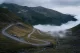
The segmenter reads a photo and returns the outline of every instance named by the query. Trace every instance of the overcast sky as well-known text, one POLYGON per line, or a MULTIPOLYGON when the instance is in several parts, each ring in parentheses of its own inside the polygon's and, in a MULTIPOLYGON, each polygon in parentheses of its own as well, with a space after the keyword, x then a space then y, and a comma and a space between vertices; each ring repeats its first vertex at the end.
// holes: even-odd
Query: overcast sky
POLYGON ((41 6, 50 7, 63 6, 79 6, 80 4, 80 0, 0 0, 0 3, 6 2, 11 3, 15 3, 21 5, 34 6, 41 6))
POLYGON ((80 8, 80 0, 0 0, 0 4, 4 3, 2 2, 9 3, 13 3, 25 6, 35 7, 36 6, 42 6, 48 8, 54 9, 64 13, 71 12, 73 10, 79 10, 80 8), (68 10, 68 11, 67 12, 67 10, 68 10))
POLYGON ((0 4, 4 2, 7 3, 13 3, 25 6, 35 7, 36 6, 41 6, 52 9, 56 10, 63 13, 73 14, 77 15, 80 14, 80 0, 0 0, 0 4))
MULTIPOLYGON (((80 15, 80 0, 0 0, 0 4, 5 3, 3 2, 8 3, 13 3, 25 6, 35 7, 36 6, 41 6, 52 9, 56 10, 60 12, 69 14, 80 15)), ((80 19, 80 18, 79 17, 79 19, 80 19)))

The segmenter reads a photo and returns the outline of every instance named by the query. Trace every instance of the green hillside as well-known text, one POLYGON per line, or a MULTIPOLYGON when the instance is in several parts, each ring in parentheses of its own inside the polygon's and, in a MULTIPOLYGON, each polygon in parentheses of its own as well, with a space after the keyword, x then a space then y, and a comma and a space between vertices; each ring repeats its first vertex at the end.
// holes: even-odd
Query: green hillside
POLYGON ((9 52, 13 50, 14 51, 15 50, 16 52, 17 49, 29 47, 27 45, 20 43, 9 38, 5 36, 1 33, 2 29, 11 23, 22 22, 22 20, 14 14, 13 13, 8 11, 7 9, 1 8, 0 9, 0 53, 4 52, 3 53, 9 52))
POLYGON ((30 38, 28 38, 28 34, 29 34, 33 31, 33 27, 29 24, 24 22, 21 18, 17 16, 12 12, 8 11, 8 9, 4 8, 0 8, 0 53, 16 53, 17 51, 21 51, 22 49, 25 50, 32 52, 36 50, 33 49, 38 49, 42 47, 44 47, 51 46, 55 44, 55 41, 53 37, 51 36, 49 35, 51 34, 46 34, 44 31, 43 33, 38 31, 37 30, 39 29, 35 29, 34 33, 32 33, 30 38), (14 37, 25 40, 27 42, 34 44, 45 44, 45 42, 43 41, 38 41, 41 40, 45 40, 47 42, 48 40, 51 44, 52 45, 47 45, 43 46, 39 47, 41 46, 37 47, 36 45, 32 45, 27 43, 27 44, 17 41, 6 36, 2 33, 2 30, 6 27, 10 25, 10 24, 14 24, 14 25, 7 29, 6 32, 7 33, 14 37), (43 38, 37 38, 39 37, 45 37, 43 38), (17 23, 21 23, 22 24, 17 24, 17 23), (39 34, 42 33, 44 35, 39 34), (14 34, 17 36, 12 35, 14 34))
POLYGON ((71 29, 73 31, 71 32, 76 32, 76 31, 80 30, 80 24, 76 26, 71 29))

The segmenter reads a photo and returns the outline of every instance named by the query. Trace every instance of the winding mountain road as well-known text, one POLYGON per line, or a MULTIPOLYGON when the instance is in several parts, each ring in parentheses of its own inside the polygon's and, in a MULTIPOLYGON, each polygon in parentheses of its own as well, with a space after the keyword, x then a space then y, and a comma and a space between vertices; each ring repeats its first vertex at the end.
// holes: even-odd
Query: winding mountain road
MULTIPOLYGON (((29 35, 28 33, 28 38, 29 38, 35 41, 40 41, 45 43, 43 44, 36 44, 25 41, 23 38, 19 38, 11 35, 6 32, 7 29, 16 24, 9 24, 11 25, 9 25, 3 29, 2 28, 2 33, 3 35, 12 39, 19 42, 23 43, 30 44, 34 46, 45 46, 50 45, 50 42, 42 40, 31 38, 30 38, 33 33, 34 33, 36 29, 34 27, 31 33, 29 35)), ((21 24, 22 26, 22 23, 17 23, 17 24, 21 24)))

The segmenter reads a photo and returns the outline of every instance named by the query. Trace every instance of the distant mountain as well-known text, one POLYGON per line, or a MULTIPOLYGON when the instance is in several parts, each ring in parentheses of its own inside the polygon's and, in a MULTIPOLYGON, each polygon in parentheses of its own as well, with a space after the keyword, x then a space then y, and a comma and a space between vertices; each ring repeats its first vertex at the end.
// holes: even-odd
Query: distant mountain
POLYGON ((22 6, 15 4, 10 4, 12 3, 8 4, 4 3, 0 5, 0 7, 6 8, 10 10, 8 11, 10 11, 16 14, 20 17, 26 22, 28 22, 32 24, 32 25, 43 24, 47 24, 56 25, 60 25, 69 21, 76 21, 76 20, 73 15, 63 14, 54 10, 45 8, 40 6, 36 7, 32 7, 22 6))

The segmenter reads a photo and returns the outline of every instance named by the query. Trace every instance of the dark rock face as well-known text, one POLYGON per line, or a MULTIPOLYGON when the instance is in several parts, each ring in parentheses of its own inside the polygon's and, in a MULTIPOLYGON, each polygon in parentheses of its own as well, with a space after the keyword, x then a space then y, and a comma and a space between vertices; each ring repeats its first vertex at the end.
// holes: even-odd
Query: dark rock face
POLYGON ((63 14, 54 10, 48 9, 40 6, 38 7, 32 7, 22 6, 15 4, 6 4, 4 3, 0 5, 0 7, 6 8, 10 10, 12 12, 16 14, 20 17, 26 22, 28 22, 32 24, 32 25, 43 24, 47 24, 56 25, 60 25, 67 22, 73 20, 71 21, 75 21, 77 20, 73 17, 75 16, 64 14, 63 14))
POLYGON ((63 53, 80 53, 80 25, 78 25, 74 27, 69 30, 73 31, 69 33, 72 33, 68 35, 68 33, 67 33, 65 38, 60 38, 59 40, 58 51, 63 51, 63 53))
POLYGON ((71 41, 71 44, 73 48, 75 53, 80 53, 80 24, 76 26, 71 29, 72 31, 72 37, 73 35, 74 37, 76 38, 71 41))

